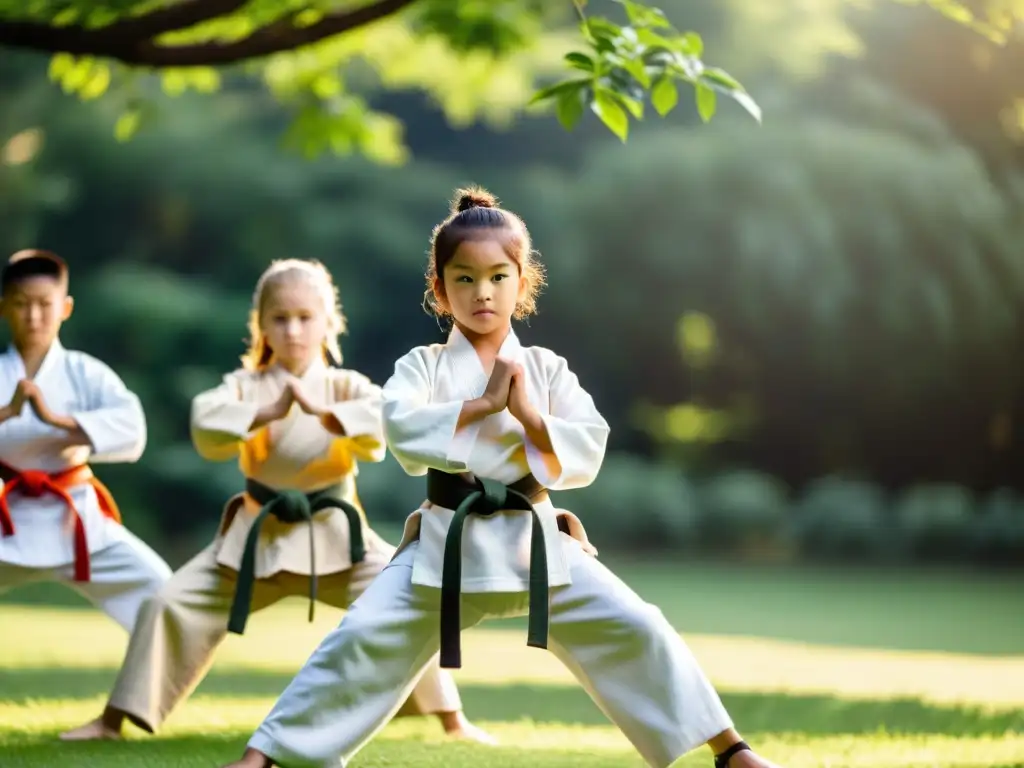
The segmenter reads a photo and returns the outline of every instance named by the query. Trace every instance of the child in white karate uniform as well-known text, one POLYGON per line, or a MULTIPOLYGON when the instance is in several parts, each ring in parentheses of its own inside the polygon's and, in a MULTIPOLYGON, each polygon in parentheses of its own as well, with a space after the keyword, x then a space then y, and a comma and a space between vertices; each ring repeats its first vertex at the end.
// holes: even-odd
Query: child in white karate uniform
POLYGON ((0 315, 9 327, 13 343, 0 357, 0 512, 0 591, 35 582, 67 583, 108 614, 130 632, 142 605, 170 576, 170 569, 160 556, 122 525, 120 512, 110 492, 91 471, 90 463, 135 463, 143 453, 147 435, 145 416, 138 398, 106 364, 83 352, 64 349, 58 331, 73 311, 67 263, 53 252, 33 249, 17 252, 2 269, 0 315))
POLYGON ((593 481, 603 460, 609 427, 562 357, 545 348, 520 346, 510 321, 531 314, 543 276, 533 254, 525 224, 479 189, 460 193, 450 216, 434 230, 427 301, 437 314, 455 320, 447 343, 415 348, 399 360, 384 390, 384 422, 388 446, 410 476, 427 476, 427 503, 408 518, 400 551, 298 673, 250 741, 244 757, 227 768, 336 768, 343 765, 383 727, 438 649, 443 667, 459 667, 459 631, 494 616, 529 615, 528 644, 555 652, 652 768, 664 768, 702 744, 711 747, 717 768, 766 768, 772 766, 743 743, 720 699, 682 639, 656 607, 645 602, 593 557, 582 525, 576 516, 553 507, 546 491, 583 487, 593 481))

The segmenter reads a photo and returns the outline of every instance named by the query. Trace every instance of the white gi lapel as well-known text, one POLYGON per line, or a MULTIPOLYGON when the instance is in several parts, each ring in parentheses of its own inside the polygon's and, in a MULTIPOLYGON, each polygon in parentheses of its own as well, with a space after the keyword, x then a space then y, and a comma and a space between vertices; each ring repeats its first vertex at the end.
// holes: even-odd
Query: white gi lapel
POLYGON ((10 345, 0 356, 0 394, 5 404, 11 399, 18 381, 24 376, 24 367, 22 361, 14 346, 10 345))
MULTIPOLYGON (((59 391, 66 399, 75 399, 65 388, 69 382, 65 366, 67 359, 65 350, 58 340, 54 340, 42 362, 38 371, 33 378, 34 382, 46 392, 47 402, 53 407, 61 407, 60 403, 54 401, 59 391), (47 391, 47 380, 52 380, 54 386, 47 391)), ((75 397, 81 393, 74 393, 75 397)))
POLYGON ((498 352, 498 356, 521 363, 522 361, 522 347, 514 330, 510 329, 506 338, 498 352))
MULTIPOLYGON (((457 327, 453 327, 444 350, 447 360, 448 386, 442 381, 435 382, 434 395, 446 402, 477 399, 484 393, 489 379, 472 344, 457 327)), ((500 413, 492 417, 475 421, 458 432, 458 449, 454 449, 450 458, 456 459, 468 465, 471 452, 483 425, 494 418, 502 418, 500 413)), ((499 356, 519 360, 521 346, 511 328, 498 353, 499 356)))
POLYGON ((488 378, 484 371, 476 351, 471 343, 457 326, 453 326, 445 347, 449 376, 449 392, 439 394, 451 396, 444 400, 470 400, 480 397, 485 390, 488 378))
MULTIPOLYGON (((457 327, 453 326, 445 350, 448 362, 452 400, 468 400, 480 397, 486 389, 489 377, 485 372, 476 351, 471 343, 457 327)), ((510 329, 497 354, 501 357, 521 362, 521 345, 514 331, 510 329)))

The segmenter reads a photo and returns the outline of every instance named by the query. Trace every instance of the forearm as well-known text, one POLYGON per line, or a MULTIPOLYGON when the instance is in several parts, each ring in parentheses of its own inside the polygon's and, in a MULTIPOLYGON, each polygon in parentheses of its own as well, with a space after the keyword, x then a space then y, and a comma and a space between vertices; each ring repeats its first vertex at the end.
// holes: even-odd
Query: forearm
POLYGON ((476 398, 476 399, 464 401, 459 416, 456 427, 456 431, 463 428, 492 414, 495 412, 492 404, 484 398, 476 398))
POLYGON ((541 452, 547 454, 553 454, 554 450, 550 435, 543 419, 540 414, 535 408, 531 408, 520 420, 526 434, 527 439, 541 452))
POLYGON ((0 425, 11 419, 15 416, 13 409, 11 409, 9 405, 0 407, 0 425))
POLYGON ((250 431, 255 431, 274 421, 279 420, 284 415, 280 411, 280 407, 275 403, 260 408, 257 412, 249 428, 250 431))
POLYGON ((46 420, 49 425, 67 432, 69 441, 73 444, 84 445, 91 445, 91 440, 74 417, 67 415, 59 415, 53 414, 46 420))

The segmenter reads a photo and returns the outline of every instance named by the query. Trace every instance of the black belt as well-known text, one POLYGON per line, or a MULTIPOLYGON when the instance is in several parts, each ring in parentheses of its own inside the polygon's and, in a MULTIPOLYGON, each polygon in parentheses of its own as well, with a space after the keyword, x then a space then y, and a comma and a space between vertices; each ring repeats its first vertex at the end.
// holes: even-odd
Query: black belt
POLYGON ((247 478, 245 492, 262 506, 248 533, 242 558, 228 624, 229 633, 243 634, 250 611, 255 578, 255 560, 260 531, 267 516, 273 515, 282 522, 292 524, 304 521, 309 522, 310 561, 310 596, 309 621, 313 620, 317 586, 315 567, 315 542, 312 521, 313 515, 326 508, 338 508, 344 512, 349 522, 350 558, 353 564, 360 562, 365 558, 361 515, 353 505, 332 495, 333 488, 307 494, 296 490, 275 490, 253 480, 247 478))
POLYGON ((489 516, 505 509, 532 512, 531 553, 529 580, 528 646, 547 649, 549 622, 549 589, 547 555, 543 530, 539 516, 533 505, 547 491, 531 474, 510 485, 486 478, 472 478, 431 469, 427 472, 427 496, 430 503, 456 511, 447 531, 443 560, 440 613, 440 666, 444 668, 458 668, 462 665, 460 644, 461 617, 462 536, 465 520, 470 514, 489 516))

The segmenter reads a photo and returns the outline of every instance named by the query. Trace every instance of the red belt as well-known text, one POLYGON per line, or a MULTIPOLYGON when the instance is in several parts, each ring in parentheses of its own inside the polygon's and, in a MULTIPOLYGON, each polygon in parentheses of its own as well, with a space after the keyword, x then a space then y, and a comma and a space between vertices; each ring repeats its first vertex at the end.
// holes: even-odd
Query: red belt
POLYGON ((74 519, 75 581, 88 583, 91 574, 89 553, 84 524, 69 493, 70 488, 88 483, 95 489, 102 513, 116 522, 121 523, 120 512, 109 490, 93 473, 89 465, 81 465, 52 474, 37 470, 18 470, 0 461, 0 479, 4 480, 0 494, 0 535, 13 537, 15 530, 8 504, 8 495, 16 490, 29 498, 37 498, 46 493, 55 495, 64 501, 74 519))

